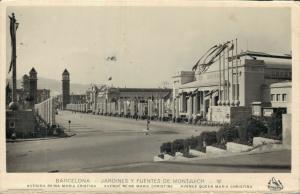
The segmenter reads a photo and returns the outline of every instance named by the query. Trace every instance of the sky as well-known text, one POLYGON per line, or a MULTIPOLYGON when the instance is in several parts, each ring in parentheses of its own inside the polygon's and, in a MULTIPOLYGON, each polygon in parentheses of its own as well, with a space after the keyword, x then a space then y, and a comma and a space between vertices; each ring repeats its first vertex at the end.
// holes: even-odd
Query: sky
MULTIPOLYGON (((7 7, 7 15, 14 12, 19 24, 17 32, 17 78, 19 79, 33 67, 36 69, 39 77, 61 80, 61 74, 66 67, 70 73, 71 82, 87 84, 93 83, 102 84, 111 84, 118 87, 159 87, 164 82, 171 82, 171 78, 176 72, 184 70, 191 70, 196 61, 213 45, 238 38, 238 49, 260 51, 275 54, 286 54, 291 52, 291 35, 290 8, 250 8, 186 7, 135 7, 131 6, 115 7, 19 7, 7 7), (106 59, 115 55, 116 61, 106 59), (113 77, 111 81, 107 81, 109 77, 113 77)), ((9 20, 7 16, 7 69, 10 61, 10 53, 9 20)))

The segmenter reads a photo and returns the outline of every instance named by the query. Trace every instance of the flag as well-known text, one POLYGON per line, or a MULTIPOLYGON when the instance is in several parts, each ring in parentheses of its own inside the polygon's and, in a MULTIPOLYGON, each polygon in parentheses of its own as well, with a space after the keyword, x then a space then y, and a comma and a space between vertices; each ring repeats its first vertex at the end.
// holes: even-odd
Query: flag
POLYGON ((116 61, 117 60, 116 56, 110 56, 112 57, 107 57, 106 60, 109 61, 116 61))
POLYGON ((234 44, 231 44, 230 48, 229 46, 229 51, 233 50, 234 48, 234 44))
POLYGON ((12 60, 11 60, 9 69, 8 73, 10 73, 11 70, 13 65, 12 60))
POLYGON ((197 63, 193 66, 192 71, 196 71, 197 67, 198 67, 198 63, 197 63))
POLYGON ((15 35, 16 28, 15 23, 16 25, 16 20, 13 12, 12 16, 9 16, 10 22, 10 32, 11 40, 12 52, 10 65, 8 74, 11 70, 12 70, 14 58, 13 49, 14 51, 16 40, 16 33, 15 35))
POLYGON ((108 81, 111 81, 112 79, 112 77, 110 77, 109 76, 108 81))

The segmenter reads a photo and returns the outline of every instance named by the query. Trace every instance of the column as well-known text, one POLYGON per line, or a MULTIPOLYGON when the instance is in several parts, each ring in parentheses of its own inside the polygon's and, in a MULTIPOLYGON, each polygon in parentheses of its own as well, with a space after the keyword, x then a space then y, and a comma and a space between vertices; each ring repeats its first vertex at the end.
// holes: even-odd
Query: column
POLYGON ((176 98, 177 97, 173 96, 172 105, 172 119, 174 122, 176 117, 175 114, 175 108, 176 98))
POLYGON ((179 106, 177 110, 179 112, 177 113, 182 112, 182 97, 180 96, 183 96, 179 94, 179 95, 176 100, 178 101, 178 104, 179 106))
POLYGON ((124 102, 123 100, 124 108, 124 115, 126 118, 127 114, 127 100, 125 100, 124 102))
POLYGON ((196 92, 193 97, 193 112, 194 118, 195 118, 198 112, 197 108, 198 110, 198 104, 197 100, 199 100, 197 98, 198 96, 196 92))
POLYGON ((180 97, 177 97, 175 102, 176 104, 176 108, 175 113, 176 111, 176 117, 175 115, 177 121, 180 117, 179 113, 180 101, 180 97))
POLYGON ((187 109, 187 113, 189 121, 189 123, 191 119, 192 121, 192 115, 193 101, 192 95, 190 95, 187 101, 188 105, 187 109))
POLYGON ((130 103, 130 115, 131 117, 134 116, 134 100, 131 100, 130 103))
POLYGON ((202 102, 203 106, 203 117, 206 118, 206 106, 205 95, 205 91, 203 91, 202 94, 202 98, 203 102, 202 100, 203 104, 202 102))
POLYGON ((161 118, 161 99, 158 99, 158 118, 161 118))
POLYGON ((148 114, 150 119, 152 118, 152 100, 148 100, 148 106, 149 104, 148 108, 149 106, 148 110, 148 114))
POLYGON ((164 104, 164 99, 161 99, 161 117, 162 121, 165 115, 164 112, 165 114, 165 106, 164 108, 165 104, 164 106, 165 102, 164 104))
POLYGON ((199 91, 198 93, 199 99, 198 103, 200 104, 198 104, 199 108, 199 113, 201 113, 202 107, 203 106, 202 101, 202 91, 199 91))
POLYGON ((112 102, 112 113, 115 114, 116 112, 116 102, 112 102))
POLYGON ((139 117, 141 117, 143 112, 143 105, 140 101, 139 103, 139 107, 137 108, 139 108, 138 113, 139 117))
POLYGON ((118 114, 120 117, 121 113, 121 99, 118 99, 118 114))
POLYGON ((186 93, 182 93, 182 112, 187 112, 187 108, 186 110, 187 106, 187 98, 186 93))

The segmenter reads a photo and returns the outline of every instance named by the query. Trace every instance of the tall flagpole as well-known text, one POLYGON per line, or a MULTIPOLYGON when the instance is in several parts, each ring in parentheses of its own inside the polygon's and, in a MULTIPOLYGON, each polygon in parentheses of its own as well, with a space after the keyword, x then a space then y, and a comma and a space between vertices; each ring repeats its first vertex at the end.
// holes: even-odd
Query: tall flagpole
POLYGON ((221 54, 220 52, 219 59, 219 96, 218 105, 222 105, 222 101, 221 90, 221 78, 222 80, 221 76, 222 78, 221 74, 222 76, 221 71, 221 54))
POLYGON ((239 82, 238 63, 239 59, 238 61, 238 52, 237 37, 236 40, 236 88, 235 86, 236 90, 236 98, 235 105, 238 106, 239 106, 239 94, 238 96, 239 88, 239 84, 238 86, 239 82))
POLYGON ((226 99, 225 84, 225 66, 226 62, 225 61, 225 57, 226 53, 225 50, 222 51, 223 55, 223 82, 222 80, 223 84, 222 82, 223 88, 223 105, 226 105, 226 99))
MULTIPOLYGON (((235 106, 234 105, 234 101, 235 99, 233 91, 233 87, 234 83, 233 81, 234 71, 233 73, 234 66, 234 62, 233 58, 234 54, 234 48, 232 48, 231 51, 232 51, 231 54, 231 85, 230 83, 231 87, 231 105, 235 106)), ((233 40, 231 42, 233 47, 234 43, 233 40)))
POLYGON ((227 88, 227 98, 226 105, 228 105, 229 107, 230 103, 230 95, 229 82, 229 78, 230 80, 229 75, 229 49, 227 46, 227 80, 226 84, 227 88))

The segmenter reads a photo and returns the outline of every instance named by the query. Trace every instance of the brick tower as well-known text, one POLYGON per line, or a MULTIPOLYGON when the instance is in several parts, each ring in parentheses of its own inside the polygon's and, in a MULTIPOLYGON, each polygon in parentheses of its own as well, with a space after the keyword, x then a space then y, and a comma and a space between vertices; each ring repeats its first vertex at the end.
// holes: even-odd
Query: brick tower
POLYGON ((37 103, 37 73, 35 69, 33 68, 32 68, 29 73, 29 92, 30 100, 30 104, 32 108, 35 106, 33 105, 37 103))
POLYGON ((22 82, 22 87, 25 92, 29 92, 30 88, 29 90, 30 86, 29 81, 29 76, 26 74, 25 74, 22 79, 23 79, 22 82))
POLYGON ((62 109, 65 109, 67 104, 69 104, 70 100, 70 77, 69 72, 65 69, 62 75, 62 109))

